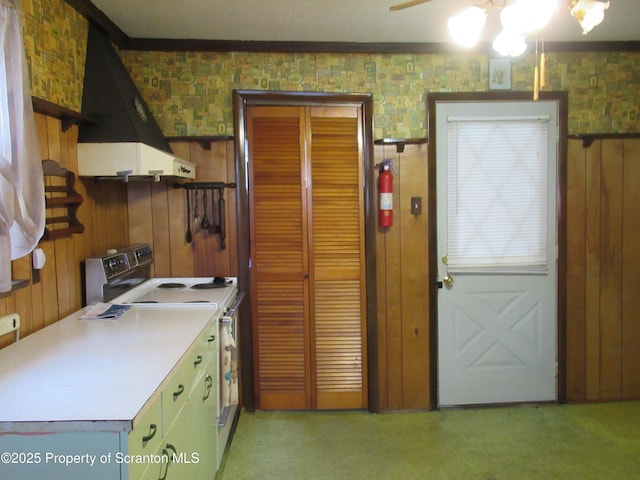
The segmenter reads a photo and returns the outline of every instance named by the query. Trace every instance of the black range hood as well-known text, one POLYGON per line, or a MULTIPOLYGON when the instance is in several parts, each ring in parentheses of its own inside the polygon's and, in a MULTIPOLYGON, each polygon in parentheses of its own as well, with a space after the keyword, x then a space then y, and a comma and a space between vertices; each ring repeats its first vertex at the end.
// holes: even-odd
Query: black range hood
POLYGON ((195 165, 175 157, 165 137, 106 34, 100 27, 91 22, 89 29, 82 106, 82 113, 97 120, 97 124, 80 124, 78 132, 78 152, 79 174, 86 176, 120 176, 127 180, 129 176, 152 176, 158 179, 161 175, 195 178, 195 165))

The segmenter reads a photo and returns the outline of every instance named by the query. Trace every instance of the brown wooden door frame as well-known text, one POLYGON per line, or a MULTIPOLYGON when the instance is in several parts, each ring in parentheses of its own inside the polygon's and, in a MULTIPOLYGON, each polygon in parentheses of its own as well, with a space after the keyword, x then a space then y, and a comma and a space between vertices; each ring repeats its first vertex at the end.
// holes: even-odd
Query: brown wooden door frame
POLYGON ((242 405, 251 412, 255 409, 253 342, 251 314, 252 295, 251 288, 249 201, 247 163, 249 154, 246 143, 247 129, 246 118, 247 106, 280 106, 287 105, 298 106, 355 105, 362 110, 364 139, 363 152, 363 172, 365 219, 367 327, 368 399, 369 411, 379 412, 378 387, 377 313, 376 282, 376 212, 377 204, 375 191, 373 141, 373 96, 369 94, 335 94, 331 93, 233 90, 236 170, 237 186, 236 190, 238 214, 238 285, 240 290, 245 292, 246 297, 240 308, 240 359, 242 394, 242 405))
MULTIPOLYGON (((437 268, 438 264, 437 253, 437 233, 436 216, 437 212, 436 189, 436 103, 442 102, 521 101, 532 101, 532 92, 459 92, 457 93, 429 93, 427 99, 428 137, 428 208, 429 222, 428 231, 429 253, 429 294, 431 299, 429 316, 430 354, 430 402, 433 409, 438 407, 438 337, 437 268)), ((568 92, 540 92, 540 100, 554 100, 558 102, 558 118, 559 124, 558 141, 557 188, 557 224, 558 234, 557 287, 557 401, 564 404, 567 398, 566 385, 567 365, 566 314, 567 228, 567 174, 568 92)))

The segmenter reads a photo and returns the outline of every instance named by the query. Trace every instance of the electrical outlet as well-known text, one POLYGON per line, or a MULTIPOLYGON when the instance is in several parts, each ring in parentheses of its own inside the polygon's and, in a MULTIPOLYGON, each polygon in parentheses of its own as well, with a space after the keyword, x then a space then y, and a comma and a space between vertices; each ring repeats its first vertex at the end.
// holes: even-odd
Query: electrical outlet
POLYGON ((19 330, 20 326, 20 316, 16 313, 12 314, 0 317, 0 336, 11 332, 17 330, 19 330))

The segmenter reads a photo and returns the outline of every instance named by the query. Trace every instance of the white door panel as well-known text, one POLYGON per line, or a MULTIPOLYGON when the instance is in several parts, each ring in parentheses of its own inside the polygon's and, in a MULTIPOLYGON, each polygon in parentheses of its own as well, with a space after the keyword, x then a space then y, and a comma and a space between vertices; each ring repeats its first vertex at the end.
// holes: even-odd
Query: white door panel
MULTIPOLYGON (((441 406, 541 401, 552 401, 557 398, 556 375, 557 322, 556 291, 556 175, 557 153, 556 140, 557 102, 541 102, 472 102, 438 103, 436 113, 437 156, 438 252, 440 278, 453 277, 453 285, 438 290, 438 401, 441 406), (548 151, 549 159, 547 185, 547 266, 537 271, 502 268, 497 271, 458 265, 453 272, 447 264, 447 188, 452 188, 447 173, 447 118, 467 116, 489 118, 493 115, 501 117, 531 115, 551 116, 548 126, 548 151)), ((486 220, 490 227, 493 216, 487 215, 486 220)), ((490 154, 492 146, 490 141, 487 147, 490 154)))
POLYGON ((555 400, 555 345, 547 339, 555 339, 555 321, 545 319, 545 311, 553 310, 556 304, 544 300, 545 276, 539 276, 528 282, 525 290, 520 279, 511 278, 512 287, 506 284, 502 275, 482 279, 468 275, 456 275, 452 290, 444 289, 439 297, 439 310, 442 321, 439 325, 439 363, 440 367, 439 388, 439 402, 441 406, 530 401, 555 400))

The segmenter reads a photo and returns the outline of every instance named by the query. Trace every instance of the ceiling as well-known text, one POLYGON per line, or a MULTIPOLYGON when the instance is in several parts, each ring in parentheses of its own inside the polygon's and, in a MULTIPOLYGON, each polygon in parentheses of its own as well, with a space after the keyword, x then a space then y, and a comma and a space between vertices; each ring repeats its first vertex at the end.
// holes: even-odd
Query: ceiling
MULTIPOLYGON (((278 42, 421 43, 445 44, 451 42, 445 26, 450 15, 484 0, 436 0, 400 11, 389 11, 389 7, 400 0, 153 0, 92 0, 93 4, 130 38, 139 39, 212 40, 278 42)), ((582 35, 579 25, 570 15, 565 0, 560 0, 556 13, 541 37, 547 42, 640 41, 640 29, 637 25, 637 14, 640 0, 612 0, 604 21, 588 35, 582 35)), ((485 29, 483 41, 490 42, 499 31, 498 9, 489 7, 489 19, 485 29)))

